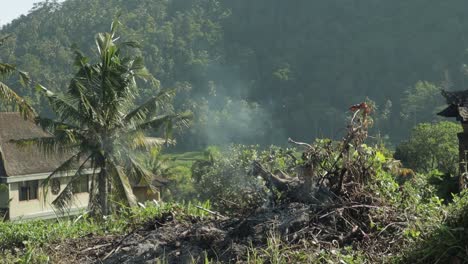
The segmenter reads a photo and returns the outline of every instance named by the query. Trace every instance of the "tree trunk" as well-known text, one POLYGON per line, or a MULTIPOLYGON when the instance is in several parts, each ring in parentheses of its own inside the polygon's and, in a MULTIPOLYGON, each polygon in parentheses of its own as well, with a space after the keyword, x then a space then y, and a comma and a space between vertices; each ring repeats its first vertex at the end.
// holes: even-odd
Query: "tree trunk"
POLYGON ((258 162, 256 160, 253 165, 254 167, 254 174, 259 175, 264 179, 268 187, 273 194, 275 193, 275 189, 283 194, 283 199, 288 199, 289 201, 296 202, 307 203, 313 201, 313 198, 311 194, 312 186, 312 172, 309 168, 305 169, 303 177, 304 177, 304 180, 300 180, 299 178, 295 178, 284 175, 286 177, 281 178, 267 170, 258 162))
POLYGON ((99 173, 98 178, 98 187, 99 205, 101 210, 101 214, 104 216, 109 215, 110 211, 108 199, 109 195, 109 186, 107 176, 107 171, 105 167, 103 167, 99 173))
POLYGON ((468 168, 467 164, 468 143, 468 134, 464 133, 460 133, 458 134, 459 144, 459 176, 460 174, 459 183, 459 187, 460 191, 461 191, 465 190, 468 186, 468 168))

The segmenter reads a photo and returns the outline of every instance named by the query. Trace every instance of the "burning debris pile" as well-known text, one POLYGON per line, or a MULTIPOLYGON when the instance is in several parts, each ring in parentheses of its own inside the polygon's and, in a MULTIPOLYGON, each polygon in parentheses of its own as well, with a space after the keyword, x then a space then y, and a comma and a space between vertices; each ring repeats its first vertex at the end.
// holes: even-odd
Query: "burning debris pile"
POLYGON ((396 208, 386 205, 382 198, 370 187, 377 170, 382 168, 385 162, 374 149, 368 147, 364 144, 368 128, 371 124, 370 109, 367 105, 361 103, 354 111, 347 128, 347 133, 341 142, 319 141, 312 145, 293 141, 289 139, 291 143, 304 148, 302 158, 293 175, 281 171, 271 172, 260 161, 253 161, 252 177, 261 177, 271 194, 268 203, 248 212, 229 217, 207 210, 213 216, 209 218, 194 217, 177 211, 164 214, 124 237, 104 238, 89 238, 79 241, 68 241, 69 245, 63 246, 60 254, 67 255, 67 264, 74 258, 75 263, 146 263, 146 261, 159 260, 170 263, 183 263, 202 262, 206 259, 224 263, 246 262, 249 250, 265 247, 269 238, 278 238, 284 246, 306 251, 309 256, 316 257, 323 252, 339 251, 347 247, 364 252, 371 261, 377 258, 395 253, 403 233, 406 221, 396 208))

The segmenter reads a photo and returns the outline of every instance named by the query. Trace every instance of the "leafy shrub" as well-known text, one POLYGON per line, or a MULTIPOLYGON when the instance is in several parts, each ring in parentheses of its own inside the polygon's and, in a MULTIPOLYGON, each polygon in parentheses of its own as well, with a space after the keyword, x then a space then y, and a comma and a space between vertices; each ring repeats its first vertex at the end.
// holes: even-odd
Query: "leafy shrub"
POLYGON ((395 153, 395 158, 400 160, 407 166, 420 172, 429 172, 436 169, 444 173, 456 174, 458 167, 458 148, 457 133, 461 132, 461 126, 455 123, 445 121, 437 123, 423 123, 416 126, 412 131, 409 139, 398 146, 395 153))
POLYGON ((297 164, 293 149, 284 149, 273 146, 265 150, 261 150, 258 146, 231 145, 226 151, 208 151, 205 155, 207 156, 205 161, 196 162, 192 168, 192 176, 195 182, 195 187, 198 193, 199 200, 212 200, 217 209, 225 212, 235 210, 253 209, 257 208, 267 201, 268 192, 266 190, 262 180, 252 175, 253 161, 260 161, 267 166, 270 171, 276 171, 281 170, 287 173, 292 173, 297 164))
POLYGON ((454 197, 453 203, 449 205, 446 212, 447 218, 433 229, 426 228, 426 232, 422 233, 421 238, 416 245, 406 252, 402 259, 402 263, 468 263, 468 250, 467 246, 468 236, 468 192, 466 191, 454 197))

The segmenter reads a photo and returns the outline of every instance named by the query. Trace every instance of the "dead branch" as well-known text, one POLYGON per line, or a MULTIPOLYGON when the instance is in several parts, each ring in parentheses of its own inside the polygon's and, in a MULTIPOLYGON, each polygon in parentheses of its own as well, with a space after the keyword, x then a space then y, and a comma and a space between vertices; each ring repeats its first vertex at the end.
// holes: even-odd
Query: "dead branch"
POLYGON ((226 217, 217 212, 206 209, 200 206, 196 205, 195 207, 210 214, 217 216, 217 217, 226 218, 226 217))
POLYGON ((99 245, 92 247, 86 249, 81 251, 81 253, 85 253, 89 251, 95 250, 105 247, 112 245, 112 243, 108 243, 100 245, 99 245))
POLYGON ((288 143, 289 143, 299 146, 307 148, 310 148, 308 149, 312 148, 312 145, 306 143, 294 141, 293 139, 289 138, 288 139, 288 143))

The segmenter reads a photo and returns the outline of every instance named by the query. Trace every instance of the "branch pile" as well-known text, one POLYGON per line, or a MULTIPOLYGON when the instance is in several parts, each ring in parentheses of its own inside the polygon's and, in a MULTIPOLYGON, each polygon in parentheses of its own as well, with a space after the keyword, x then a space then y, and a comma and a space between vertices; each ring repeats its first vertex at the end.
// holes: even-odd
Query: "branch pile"
POLYGON ((309 254, 318 256, 322 251, 331 252, 342 249, 347 246, 365 252, 369 260, 378 262, 381 257, 395 253, 401 240, 406 222, 396 208, 386 205, 368 186, 379 167, 375 164, 385 162, 378 159, 375 151, 364 144, 371 121, 368 108, 363 107, 356 110, 350 119, 345 137, 338 143, 327 140, 315 142, 314 145, 288 140, 293 144, 304 148, 302 159, 294 175, 283 172, 271 172, 260 162, 254 161, 252 175, 262 177, 271 195, 269 204, 240 216, 225 217, 211 210, 212 219, 173 214, 167 214, 150 222, 142 228, 109 244, 107 240, 102 246, 90 244, 86 245, 78 244, 67 247, 86 253, 76 257, 79 261, 111 263, 142 263, 159 259, 171 263, 204 262, 205 256, 223 263, 245 262, 248 249, 265 247, 269 237, 279 236, 284 245, 299 248, 309 254))

